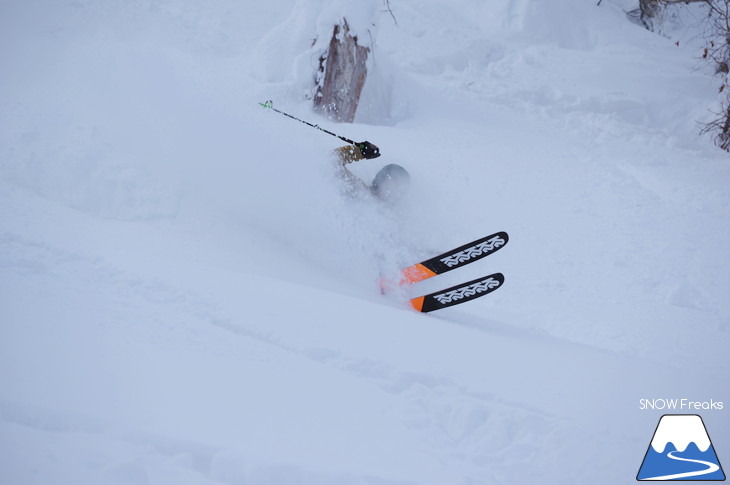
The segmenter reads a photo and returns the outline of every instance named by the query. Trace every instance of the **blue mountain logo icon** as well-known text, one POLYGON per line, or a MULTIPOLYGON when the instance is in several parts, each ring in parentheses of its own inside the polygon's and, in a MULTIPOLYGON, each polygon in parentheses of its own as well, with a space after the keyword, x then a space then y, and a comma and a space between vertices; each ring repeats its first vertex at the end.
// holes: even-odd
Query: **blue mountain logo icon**
POLYGON ((637 480, 641 481, 692 480, 722 481, 726 478, 706 429, 704 423, 699 415, 664 415, 660 419, 637 476, 637 480))

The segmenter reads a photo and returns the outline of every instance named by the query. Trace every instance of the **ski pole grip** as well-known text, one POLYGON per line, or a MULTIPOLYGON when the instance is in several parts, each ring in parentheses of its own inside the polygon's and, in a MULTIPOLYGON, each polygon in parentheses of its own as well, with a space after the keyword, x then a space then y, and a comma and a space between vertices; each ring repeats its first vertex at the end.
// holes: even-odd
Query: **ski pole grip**
POLYGON ((365 159, 371 159, 379 157, 380 153, 379 148, 375 145, 367 141, 366 141, 355 144, 365 159))

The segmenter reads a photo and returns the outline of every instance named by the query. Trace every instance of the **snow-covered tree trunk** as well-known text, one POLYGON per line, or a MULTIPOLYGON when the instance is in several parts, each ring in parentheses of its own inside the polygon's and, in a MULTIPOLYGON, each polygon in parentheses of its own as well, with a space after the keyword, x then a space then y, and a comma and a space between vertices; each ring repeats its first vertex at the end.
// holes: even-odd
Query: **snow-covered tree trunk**
POLYGON ((656 17, 659 13, 661 7, 659 0, 640 0, 639 3, 641 12, 644 17, 652 18, 656 17))
POLYGON ((712 3, 718 0, 639 0, 639 8, 627 12, 629 19, 651 31, 656 31, 661 32, 662 26, 664 22, 665 11, 668 6, 680 4, 699 3, 712 3))
POLYGON ((341 122, 350 122, 354 120, 361 93, 367 76, 367 60, 370 49, 358 43, 358 37, 350 34, 350 30, 347 20, 343 18, 340 24, 334 26, 332 35, 328 48, 320 58, 319 67, 316 78, 317 88, 314 100, 314 108, 334 120, 341 122))

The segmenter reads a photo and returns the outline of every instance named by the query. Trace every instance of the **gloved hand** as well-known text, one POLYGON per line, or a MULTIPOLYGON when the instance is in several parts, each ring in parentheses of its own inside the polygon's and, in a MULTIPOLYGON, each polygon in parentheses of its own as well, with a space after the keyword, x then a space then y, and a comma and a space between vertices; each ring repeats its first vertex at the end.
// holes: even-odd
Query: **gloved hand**
POLYGON ((367 141, 366 141, 355 144, 365 159, 371 159, 376 158, 380 156, 379 148, 375 145, 367 141))

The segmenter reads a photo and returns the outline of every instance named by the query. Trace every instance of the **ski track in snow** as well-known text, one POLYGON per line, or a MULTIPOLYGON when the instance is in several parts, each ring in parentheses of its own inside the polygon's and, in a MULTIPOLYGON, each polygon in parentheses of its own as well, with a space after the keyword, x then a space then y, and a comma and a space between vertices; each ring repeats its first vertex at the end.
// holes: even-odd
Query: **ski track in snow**
MULTIPOLYGON (((131 307, 159 307, 189 316, 192 321, 222 329, 239 338, 250 339, 322 365, 360 381, 371 383, 389 395, 408 417, 404 425, 413 430, 432 446, 448 448, 456 460, 468 456, 480 466, 498 463, 509 455, 509 429, 501 429, 517 423, 533 422, 532 428, 549 428, 556 418, 528 405, 516 402, 505 402, 496 396, 470 391, 449 379, 425 373, 402 371, 381 361, 348 356, 330 348, 300 348, 286 341, 284 336, 248 328, 215 308, 212 303, 163 281, 127 274, 96 258, 91 259, 51 247, 39 241, 29 241, 7 234, 2 239, 5 254, 11 255, 14 270, 23 275, 46 275, 49 267, 62 267, 66 276, 93 277, 93 285, 103 289, 114 288, 112 297, 131 307), (495 433, 506 438, 497 443, 487 444, 495 433), (25 252, 31 253, 36 261, 20 256, 25 252)), ((12 403, 5 403, 2 414, 7 422, 47 432, 71 432, 91 435, 88 439, 92 440, 109 432, 105 427, 81 421, 69 416, 48 417, 43 411, 27 411, 12 403)), ((192 444, 172 443, 166 446, 172 451, 164 451, 165 443, 158 444, 159 437, 124 437, 120 439, 128 446, 151 440, 157 455, 195 455, 195 462, 211 461, 216 452, 192 444)), ((143 469, 129 463, 109 472, 113 474, 144 474, 143 469)), ((152 338, 159 332, 180 332, 177 328, 157 328, 152 338)), ((157 326, 168 327, 164 322, 157 322, 157 326)), ((525 451, 519 446, 517 453, 522 455, 525 451)))

